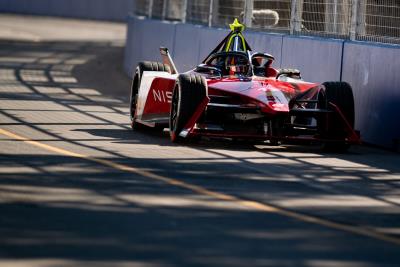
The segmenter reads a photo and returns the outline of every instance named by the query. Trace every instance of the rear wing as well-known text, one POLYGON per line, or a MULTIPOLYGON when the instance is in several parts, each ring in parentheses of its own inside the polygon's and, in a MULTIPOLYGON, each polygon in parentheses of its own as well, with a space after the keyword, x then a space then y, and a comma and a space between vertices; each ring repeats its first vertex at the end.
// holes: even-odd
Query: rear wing
POLYGON ((162 47, 160 47, 160 52, 162 59, 163 64, 167 65, 169 66, 171 70, 171 74, 178 74, 178 72, 174 63, 169 52, 168 48, 162 47))

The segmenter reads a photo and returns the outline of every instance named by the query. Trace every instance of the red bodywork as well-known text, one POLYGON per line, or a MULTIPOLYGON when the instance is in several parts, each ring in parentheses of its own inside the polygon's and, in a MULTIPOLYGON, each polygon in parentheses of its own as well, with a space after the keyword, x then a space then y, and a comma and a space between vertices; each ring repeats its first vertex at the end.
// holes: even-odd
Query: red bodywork
MULTIPOLYGON (((320 84, 305 82, 301 80, 288 79, 289 81, 280 80, 276 78, 271 78, 255 76, 242 78, 233 76, 218 78, 206 76, 208 88, 208 94, 198 106, 197 110, 186 124, 182 132, 181 136, 188 137, 199 135, 203 136, 241 138, 247 138, 267 140, 293 140, 326 141, 336 141, 334 140, 325 140, 317 135, 297 135, 293 136, 284 133, 279 135, 269 132, 257 133, 242 131, 235 131, 225 130, 221 131, 209 130, 199 120, 205 112, 212 107, 219 107, 224 108, 224 104, 212 103, 212 98, 217 97, 232 97, 232 101, 227 105, 236 106, 245 113, 247 109, 256 109, 258 114, 272 120, 276 117, 287 118, 291 116, 291 101, 300 95, 303 100, 315 99, 316 95, 321 87, 320 84)), ((139 93, 138 106, 143 106, 142 112, 137 113, 137 121, 150 126, 161 125, 168 126, 168 119, 170 111, 172 93, 176 83, 176 75, 172 75, 164 77, 154 77, 145 75, 143 79, 149 78, 153 78, 147 94, 142 96, 139 93)), ((343 125, 346 129, 347 134, 346 143, 360 143, 359 137, 336 106, 331 103, 329 103, 333 109, 335 109, 343 121, 343 125)), ((326 114, 326 119, 329 121, 330 114, 326 114)))

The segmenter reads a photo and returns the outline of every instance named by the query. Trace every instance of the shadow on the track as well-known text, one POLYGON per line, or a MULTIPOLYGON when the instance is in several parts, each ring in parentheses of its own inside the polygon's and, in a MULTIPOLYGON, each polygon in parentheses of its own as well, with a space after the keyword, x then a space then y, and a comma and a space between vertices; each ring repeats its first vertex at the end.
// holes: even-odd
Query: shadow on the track
MULTIPOLYGON (((381 253, 364 253, 373 250, 374 242, 361 242, 362 238, 351 235, 345 236, 335 231, 283 218, 278 215, 245 210, 228 203, 224 203, 138 176, 113 170, 85 160, 55 155, 26 154, 0 155, 1 166, 5 170, 0 173, 0 258, 40 259, 58 258, 91 262, 128 262, 152 266, 335 266, 343 264, 351 266, 382 266, 399 260, 397 250, 380 242, 381 253)), ((121 82, 113 92, 105 82, 118 74, 100 75, 95 79, 83 77, 87 69, 105 73, 98 64, 103 54, 108 58, 121 52, 122 47, 113 47, 106 43, 72 43, 0 43, 0 99, 4 105, 0 107, 1 127, 25 126, 44 137, 32 138, 41 141, 60 141, 74 148, 83 148, 100 154, 115 161, 240 197, 278 205, 291 204, 290 208, 343 222, 390 229, 398 224, 399 215, 385 208, 389 205, 399 205, 385 196, 395 194, 398 189, 400 166, 393 164, 395 160, 376 150, 354 149, 348 154, 324 154, 318 147, 296 146, 268 147, 213 140, 182 146, 172 144, 166 134, 150 130, 139 132, 130 130, 128 123, 127 105, 123 98, 105 97, 122 91, 118 86, 125 87, 128 96, 129 81, 121 82), (160 150, 157 158, 128 157, 113 145, 129 149, 130 144, 138 144, 160 150), (320 162, 331 158, 334 163, 325 165, 320 162), (176 148, 174 155, 161 149, 176 148), (371 154, 388 160, 375 161, 371 154), (381 204, 372 212, 369 205, 381 204), (379 178, 392 175, 393 179, 380 180, 379 178), (200 158, 193 151, 203 153, 200 158), (362 201, 373 201, 365 206, 362 201), (354 196, 361 198, 355 201, 354 196)))
MULTIPOLYGON (((315 234, 316 229, 307 224, 284 219, 278 215, 246 210, 232 205, 224 205, 213 199, 205 198, 178 188, 168 187, 161 183, 155 183, 145 178, 126 173, 111 170, 83 160, 60 156, 46 155, 36 157, 15 155, 1 157, 0 161, 5 165, 31 171, 0 174, 0 195, 13 195, 14 201, 0 203, 1 218, 0 229, 1 238, 1 258, 35 259, 54 258, 85 262, 90 266, 96 262, 119 264, 128 261, 134 264, 144 263, 157 266, 248 266, 309 266, 310 261, 341 263, 348 262, 361 265, 380 266, 397 261, 397 249, 380 243, 383 254, 365 253, 373 247, 373 243, 361 243, 358 236, 346 236, 345 243, 342 235, 327 229, 318 229, 319 235, 315 234), (23 201, 28 194, 34 201, 23 201)), ((227 187, 227 181, 238 187, 247 185, 246 190, 262 193, 266 186, 261 181, 254 185, 225 180, 213 183, 214 187, 227 187)), ((138 160, 134 165, 150 167, 145 160, 138 160)), ((154 164, 153 172, 165 172, 154 164)), ((286 191, 281 194, 288 196, 295 193, 286 191)), ((218 164, 217 173, 221 172, 222 164, 218 164)), ((371 216, 359 210, 360 216, 371 216)), ((309 192, 303 192, 299 197, 309 192)))

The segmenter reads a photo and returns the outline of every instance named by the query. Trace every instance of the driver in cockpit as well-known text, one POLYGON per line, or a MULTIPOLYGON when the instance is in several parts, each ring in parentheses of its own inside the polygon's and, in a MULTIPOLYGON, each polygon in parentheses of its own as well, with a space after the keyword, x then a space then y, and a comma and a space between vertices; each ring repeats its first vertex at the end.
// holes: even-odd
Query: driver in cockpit
POLYGON ((246 57, 236 56, 228 56, 226 59, 226 64, 225 64, 227 71, 228 72, 230 76, 244 75, 248 75, 250 66, 249 65, 248 61, 244 58, 246 57))

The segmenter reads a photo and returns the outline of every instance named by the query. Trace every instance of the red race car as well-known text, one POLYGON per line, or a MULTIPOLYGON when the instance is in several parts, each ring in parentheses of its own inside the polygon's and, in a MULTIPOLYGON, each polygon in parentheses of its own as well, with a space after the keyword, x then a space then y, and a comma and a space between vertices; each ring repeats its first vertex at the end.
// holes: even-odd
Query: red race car
POLYGON ((244 26, 236 21, 230 25, 232 30, 201 64, 192 70, 179 74, 166 48, 160 48, 163 63, 155 62, 140 62, 134 72, 131 90, 130 107, 131 126, 134 130, 144 126, 151 127, 169 127, 170 137, 173 142, 189 140, 201 136, 264 141, 272 145, 288 142, 308 141, 322 143, 326 149, 345 151, 352 144, 360 143, 359 133, 354 130, 354 102, 352 88, 346 82, 327 82, 320 84, 302 81, 299 70, 291 69, 276 69, 272 67, 274 57, 265 53, 253 53, 242 33, 244 26))

